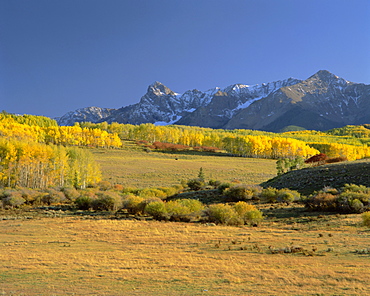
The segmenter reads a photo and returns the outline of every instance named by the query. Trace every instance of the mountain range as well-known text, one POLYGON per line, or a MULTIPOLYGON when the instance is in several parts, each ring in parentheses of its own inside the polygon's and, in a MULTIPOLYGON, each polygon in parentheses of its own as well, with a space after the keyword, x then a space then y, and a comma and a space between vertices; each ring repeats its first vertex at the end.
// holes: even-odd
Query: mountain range
POLYGON ((254 85, 234 84, 222 89, 217 87, 203 92, 195 89, 189 90, 182 94, 178 94, 159 82, 155 82, 149 86, 145 95, 140 99, 139 103, 116 109, 89 107, 69 112, 56 120, 61 125, 72 125, 76 122, 88 121, 93 122, 114 122, 130 124, 152 123, 158 125, 166 125, 173 124, 226 129, 251 129, 277 132, 286 129, 289 125, 311 130, 326 130, 351 124, 359 124, 370 123, 370 85, 359 83, 350 82, 325 70, 321 70, 305 80, 291 78, 284 80, 254 85))

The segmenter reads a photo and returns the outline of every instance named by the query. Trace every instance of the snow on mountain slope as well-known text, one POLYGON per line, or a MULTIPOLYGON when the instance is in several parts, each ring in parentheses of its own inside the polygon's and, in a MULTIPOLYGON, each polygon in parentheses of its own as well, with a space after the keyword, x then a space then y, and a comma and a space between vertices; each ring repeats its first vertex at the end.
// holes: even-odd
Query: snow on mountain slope
POLYGON ((216 87, 207 91, 189 90, 182 94, 178 94, 159 82, 155 82, 149 86, 146 93, 138 103, 117 109, 111 109, 92 107, 80 109, 66 114, 57 121, 62 125, 73 125, 74 122, 83 121, 101 122, 102 121, 134 124, 149 123, 160 125, 174 124, 233 129, 237 128, 258 129, 277 131, 288 125, 297 125, 306 128, 322 130, 347 124, 361 124, 370 122, 370 85, 350 82, 322 69, 304 81, 292 78, 273 82, 254 85, 235 84, 222 88, 216 87))
POLYGON ((72 125, 76 122, 97 122, 111 115, 111 114, 114 109, 103 108, 97 107, 86 107, 88 108, 83 108, 75 110, 76 111, 71 111, 67 113, 61 117, 57 119, 59 125, 72 125))
POLYGON ((195 89, 189 90, 182 94, 176 93, 158 81, 153 83, 148 88, 146 94, 141 98, 139 103, 117 109, 111 109, 92 107, 84 108, 69 112, 57 120, 60 125, 72 125, 76 122, 87 121, 97 122, 102 121, 138 124, 143 123, 152 123, 160 125, 171 124, 175 123, 195 111, 199 108, 208 106, 212 101, 217 93, 226 93, 234 102, 230 102, 233 108, 226 108, 223 112, 229 119, 237 111, 246 107, 253 102, 263 97, 283 86, 299 82, 299 80, 290 78, 286 80, 250 86, 241 84, 235 84, 222 89, 218 87, 205 91, 200 91, 195 89))

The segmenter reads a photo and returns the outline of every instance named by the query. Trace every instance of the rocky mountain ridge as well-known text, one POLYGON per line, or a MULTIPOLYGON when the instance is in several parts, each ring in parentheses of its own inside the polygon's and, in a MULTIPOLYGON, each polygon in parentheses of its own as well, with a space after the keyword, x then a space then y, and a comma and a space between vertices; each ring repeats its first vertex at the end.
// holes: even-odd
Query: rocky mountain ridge
POLYGON ((149 86, 145 95, 140 99, 139 103, 116 109, 110 109, 94 107, 83 108, 70 112, 58 119, 60 125, 69 125, 83 121, 99 122, 104 121, 134 124, 149 123, 160 125, 174 124, 229 129, 254 129, 272 131, 279 131, 287 126, 293 125, 302 127, 306 129, 325 130, 350 124, 362 124, 370 122, 370 85, 349 82, 325 70, 321 70, 304 81, 292 78, 285 80, 250 86, 242 84, 235 84, 222 89, 217 87, 204 92, 195 89, 189 90, 182 94, 178 94, 159 82, 155 82, 149 86))

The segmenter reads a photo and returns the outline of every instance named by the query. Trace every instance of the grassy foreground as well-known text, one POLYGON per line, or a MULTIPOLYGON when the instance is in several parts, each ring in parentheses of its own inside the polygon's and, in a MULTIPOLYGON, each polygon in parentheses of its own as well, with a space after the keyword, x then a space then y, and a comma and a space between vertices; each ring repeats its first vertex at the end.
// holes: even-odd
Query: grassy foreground
POLYGON ((74 217, 4 220, 0 224, 0 295, 6 295, 368 295, 370 291, 368 284, 370 265, 369 254, 359 254, 354 251, 369 246, 369 230, 359 226, 360 215, 336 216, 321 217, 298 224, 298 220, 281 221, 267 220, 259 228, 222 226, 168 222, 124 220, 85 219, 74 217), (293 244, 305 248, 305 253, 272 254, 269 247, 280 248, 293 244))

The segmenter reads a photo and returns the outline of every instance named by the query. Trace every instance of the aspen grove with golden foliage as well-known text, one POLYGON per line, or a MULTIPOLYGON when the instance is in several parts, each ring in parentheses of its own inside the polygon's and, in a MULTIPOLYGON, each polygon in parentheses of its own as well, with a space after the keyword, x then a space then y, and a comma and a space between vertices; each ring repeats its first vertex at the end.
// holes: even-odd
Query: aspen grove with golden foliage
POLYGON ((366 125, 362 126, 349 126, 338 129, 331 130, 327 132, 305 130, 301 131, 277 133, 249 130, 228 130, 205 128, 190 126, 177 126, 173 125, 165 126, 159 126, 149 123, 138 125, 111 123, 113 124, 101 123, 97 124, 87 122, 78 124, 80 127, 92 129, 105 129, 111 132, 116 132, 122 139, 152 142, 160 142, 184 145, 195 147, 201 146, 216 147, 229 153, 238 156, 261 158, 272 158, 272 159, 301 157, 306 158, 320 153, 324 153, 331 157, 347 157, 348 161, 370 157, 370 150, 369 146, 370 142, 370 126, 366 125), (359 130, 359 134, 355 133, 359 130))
POLYGON ((97 183, 101 180, 101 173, 99 168, 92 157, 92 154, 87 150, 75 147, 66 147, 16 140, 0 139, 0 186, 9 187, 45 188, 51 186, 73 186, 76 188, 85 188, 89 185, 97 183))
POLYGON ((73 186, 77 188, 84 188, 101 180, 101 173, 90 151, 73 146, 114 147, 120 147, 122 143, 117 134, 112 134, 102 130, 83 128, 79 126, 67 127, 54 125, 54 121, 47 118, 27 115, 19 116, 1 113, 0 118, 0 186, 9 187, 45 188, 51 186, 73 186))
POLYGON ((106 148, 117 148, 122 146, 122 142, 116 133, 109 133, 104 130, 88 128, 82 128, 78 125, 72 126, 47 126, 31 125, 20 123, 12 117, 2 115, 0 118, 0 135, 5 138, 9 138, 49 144, 49 143, 59 145, 88 146, 106 148))

